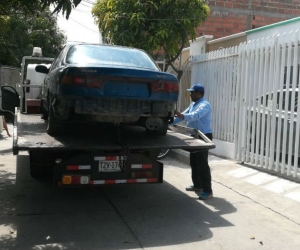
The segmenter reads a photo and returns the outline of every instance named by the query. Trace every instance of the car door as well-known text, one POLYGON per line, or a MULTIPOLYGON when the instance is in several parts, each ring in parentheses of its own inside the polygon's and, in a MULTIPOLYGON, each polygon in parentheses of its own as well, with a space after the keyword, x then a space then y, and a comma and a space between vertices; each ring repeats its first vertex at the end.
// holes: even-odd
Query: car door
POLYGON ((51 88, 51 83, 52 85, 55 79, 54 78, 53 71, 58 67, 59 67, 61 61, 65 52, 66 45, 64 47, 57 57, 55 59, 51 65, 49 69, 49 72, 45 78, 43 83, 42 90, 42 98, 45 103, 47 108, 49 104, 47 103, 48 101, 48 93, 51 88))

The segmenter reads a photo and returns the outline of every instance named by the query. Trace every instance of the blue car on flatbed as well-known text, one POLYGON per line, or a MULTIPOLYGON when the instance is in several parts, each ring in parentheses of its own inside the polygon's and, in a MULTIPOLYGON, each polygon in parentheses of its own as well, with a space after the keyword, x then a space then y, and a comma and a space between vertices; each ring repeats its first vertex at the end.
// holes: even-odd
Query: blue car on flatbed
POLYGON ((145 52, 139 49, 110 45, 77 43, 66 45, 52 64, 50 68, 44 65, 36 65, 36 71, 47 74, 42 87, 41 111, 44 118, 48 120, 47 132, 51 135, 63 134, 68 129, 70 122, 97 123, 122 124, 146 127, 147 132, 154 135, 166 135, 168 123, 173 120, 175 107, 178 98, 179 86, 178 79, 173 74, 162 72, 151 57, 145 52))

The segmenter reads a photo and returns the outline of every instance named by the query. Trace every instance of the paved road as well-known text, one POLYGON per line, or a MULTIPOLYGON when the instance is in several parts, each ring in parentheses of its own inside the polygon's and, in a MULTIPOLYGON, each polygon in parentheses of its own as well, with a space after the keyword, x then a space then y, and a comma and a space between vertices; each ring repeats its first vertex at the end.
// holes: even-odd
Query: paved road
POLYGON ((249 169, 232 161, 210 156, 210 164, 212 169, 214 198, 207 201, 200 201, 196 192, 186 192, 184 188, 190 184, 190 166, 171 158, 164 159, 164 184, 128 185, 81 189, 55 189, 48 183, 38 182, 30 177, 28 157, 26 153, 16 156, 12 156, 11 149, 12 139, 3 134, 0 139, 0 249, 81 249, 85 250, 110 249, 208 249, 242 250, 265 249, 271 250, 298 249, 300 244, 300 204, 295 195, 300 191, 299 184, 290 182, 249 169))

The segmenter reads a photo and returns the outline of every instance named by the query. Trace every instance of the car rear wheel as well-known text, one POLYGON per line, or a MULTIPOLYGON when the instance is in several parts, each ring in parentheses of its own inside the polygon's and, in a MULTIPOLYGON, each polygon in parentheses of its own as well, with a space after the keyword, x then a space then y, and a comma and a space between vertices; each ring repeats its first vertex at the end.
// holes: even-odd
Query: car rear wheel
POLYGON ((63 134, 65 129, 65 124, 63 120, 59 119, 57 119, 54 115, 54 109, 51 104, 49 104, 48 115, 48 120, 47 133, 50 135, 56 135, 63 134))
POLYGON ((47 120, 48 119, 48 115, 46 110, 45 109, 44 104, 42 99, 40 105, 39 109, 39 113, 42 114, 42 119, 47 120))

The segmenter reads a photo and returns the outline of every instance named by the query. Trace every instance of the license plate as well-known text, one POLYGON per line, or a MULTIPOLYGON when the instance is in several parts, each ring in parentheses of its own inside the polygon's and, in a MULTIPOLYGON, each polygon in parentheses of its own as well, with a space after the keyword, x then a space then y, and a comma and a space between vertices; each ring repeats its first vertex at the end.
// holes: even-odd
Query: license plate
POLYGON ((120 171, 119 162, 120 161, 114 161, 102 160, 104 161, 99 161, 99 172, 113 172, 120 171))
MULTIPOLYGON (((99 172, 114 172, 121 171, 120 167, 119 166, 119 156, 98 156, 94 157, 94 159, 97 163, 98 161, 98 168, 99 172)), ((121 159, 124 160, 124 157, 122 156, 121 155, 121 159)))

